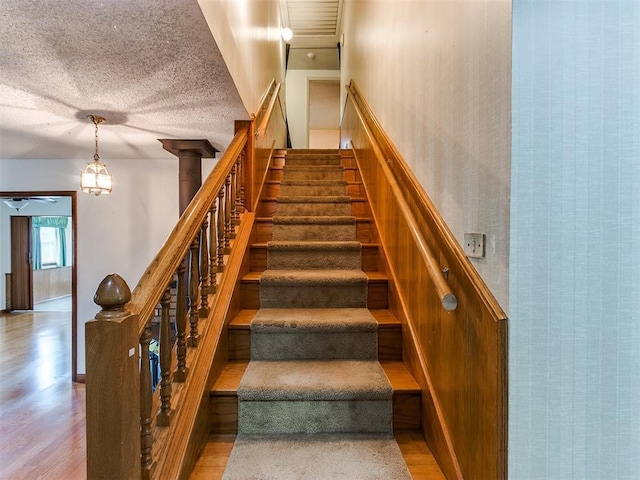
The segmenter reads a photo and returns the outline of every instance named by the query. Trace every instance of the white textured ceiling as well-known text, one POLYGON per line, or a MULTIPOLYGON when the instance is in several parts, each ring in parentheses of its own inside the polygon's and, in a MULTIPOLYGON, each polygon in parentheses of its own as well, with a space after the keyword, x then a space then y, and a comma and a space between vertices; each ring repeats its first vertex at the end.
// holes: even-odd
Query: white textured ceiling
POLYGON ((81 158, 92 159, 94 127, 85 115, 96 113, 107 118, 99 128, 101 159, 106 162, 111 158, 157 158, 171 155, 162 149, 159 138, 208 139, 220 150, 232 139, 234 121, 248 116, 196 0, 0 0, 0 158, 81 158))

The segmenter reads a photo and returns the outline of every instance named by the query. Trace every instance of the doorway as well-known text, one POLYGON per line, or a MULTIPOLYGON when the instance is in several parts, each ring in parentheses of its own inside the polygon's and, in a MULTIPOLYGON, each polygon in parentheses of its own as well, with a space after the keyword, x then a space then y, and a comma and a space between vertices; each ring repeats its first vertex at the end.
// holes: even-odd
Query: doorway
POLYGON ((338 149, 340 141, 340 82, 335 80, 309 80, 308 92, 308 147, 311 149, 338 149))
POLYGON ((28 192, 0 192, 0 267, 1 271, 0 287, 0 310, 44 310, 49 305, 59 312, 61 308, 68 313, 71 333, 71 349, 68 353, 71 357, 71 381, 78 381, 77 364, 77 191, 33 191, 28 192), (55 253, 39 251, 40 245, 52 249, 55 253), (34 245, 34 224, 37 232, 38 245, 34 245), (15 299, 20 299, 20 303, 11 305, 15 299), (34 264, 38 264, 39 268, 34 269, 34 264), (16 287, 20 292, 13 292, 16 287))

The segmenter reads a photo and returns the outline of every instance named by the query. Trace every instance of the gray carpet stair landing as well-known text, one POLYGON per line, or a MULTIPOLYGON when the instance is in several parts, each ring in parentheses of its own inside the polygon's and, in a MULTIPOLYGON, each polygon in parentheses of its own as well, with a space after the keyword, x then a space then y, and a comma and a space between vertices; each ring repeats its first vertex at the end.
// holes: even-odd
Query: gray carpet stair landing
POLYGON ((229 463, 243 468, 225 470, 223 480, 395 480, 410 480, 411 478, 398 447, 392 436, 374 435, 314 434, 316 435, 244 436, 239 437, 232 451, 229 463))
POLYGON ((411 478, 398 446, 393 439, 392 387, 378 360, 378 323, 367 308, 368 277, 362 270, 362 244, 356 241, 356 219, 351 214, 351 204, 340 156, 337 151, 297 151, 287 152, 273 226, 272 240, 267 243, 267 269, 261 274, 259 282, 259 309, 250 323, 250 361, 238 388, 238 435, 223 476, 225 480, 274 479, 406 480, 411 478))

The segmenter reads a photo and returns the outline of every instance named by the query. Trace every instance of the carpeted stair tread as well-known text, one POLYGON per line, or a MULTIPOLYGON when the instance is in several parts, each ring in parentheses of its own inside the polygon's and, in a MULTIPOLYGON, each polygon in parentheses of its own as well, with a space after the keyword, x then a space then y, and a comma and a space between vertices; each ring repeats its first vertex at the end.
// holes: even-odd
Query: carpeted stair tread
POLYGON ((282 204, 291 203, 351 203, 351 197, 346 195, 342 196, 284 196, 280 195, 276 200, 277 202, 282 204))
POLYGON ((283 197, 281 196, 277 198, 277 215, 296 216, 296 215, 305 216, 346 216, 351 215, 351 198, 347 196, 333 197, 305 197, 301 196, 289 197, 283 197))
POLYGON ((294 331, 307 333, 320 332, 377 331, 378 322, 367 309, 353 308, 305 309, 283 309, 273 308, 257 310, 250 323, 250 330, 255 331, 269 332, 294 331))
POLYGON ((327 401, 350 400, 392 400, 393 389, 378 361, 344 360, 252 361, 248 365, 238 388, 238 398, 242 401, 327 401))
POLYGON ((283 179, 290 180, 344 180, 344 167, 336 165, 337 166, 314 166, 316 165, 308 166, 293 165, 287 166, 286 163, 283 167, 283 179))
POLYGON ((341 159, 339 155, 324 155, 310 154, 308 155, 300 155, 288 156, 285 160, 285 165, 341 165, 341 159))
POLYGON ((260 308, 365 308, 367 304, 368 284, 368 276, 359 270, 265 270, 260 277, 260 308))
POLYGON ((347 186, 348 182, 345 180, 287 180, 283 179, 280 183, 281 187, 296 186, 317 186, 321 187, 336 186, 347 186))
POLYGON ((291 182, 287 184, 281 184, 280 189, 280 196, 318 196, 322 195, 339 196, 347 195, 348 189, 346 182, 342 183, 335 181, 328 180, 326 185, 315 184, 315 182, 324 182, 322 181, 315 181, 309 180, 307 181, 291 182))
POLYGON ((317 434, 315 435, 296 435, 262 436, 241 435, 237 438, 222 480, 411 480, 411 476, 407 468, 398 445, 391 436, 356 434, 317 434))
POLYGON ((356 225, 356 216, 327 215, 323 216, 299 216, 277 215, 273 215, 273 225, 323 225, 327 226, 332 225, 356 225))
POLYGON ((308 270, 331 269, 349 270, 354 269, 360 270, 362 266, 361 243, 353 241, 269 241, 267 245, 267 269, 278 269, 287 270, 304 269, 308 270))
POLYGON ((368 310, 363 308, 322 308, 303 309, 263 308, 258 311, 251 321, 250 327, 251 335, 251 360, 324 360, 343 359, 376 360, 378 351, 377 322, 368 310))
POLYGON ((368 277, 364 272, 357 270, 265 270, 260 277, 260 282, 261 286, 268 285, 293 286, 302 285, 307 285, 319 288, 326 286, 364 284, 368 283, 368 277))

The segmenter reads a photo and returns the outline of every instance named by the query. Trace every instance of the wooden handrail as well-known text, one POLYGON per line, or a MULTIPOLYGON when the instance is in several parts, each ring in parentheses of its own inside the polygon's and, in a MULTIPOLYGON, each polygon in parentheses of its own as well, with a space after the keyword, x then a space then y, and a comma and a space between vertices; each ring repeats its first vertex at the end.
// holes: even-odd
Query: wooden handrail
MULTIPOLYGON (((360 118, 366 126, 369 135, 374 137, 371 128, 375 129, 375 143, 379 156, 383 161, 387 171, 392 172, 387 165, 394 159, 393 167, 401 170, 403 175, 410 183, 409 187, 419 198, 421 205, 420 213, 428 216, 447 243, 448 247, 453 253, 473 285, 476 293, 490 312, 496 321, 506 320, 507 316, 504 311, 492 295, 487 295, 488 289, 480 276, 470 263, 466 260, 465 256, 453 234, 440 216, 431 214, 437 210, 430 198, 426 195, 419 182, 413 173, 402 160, 402 156, 374 116, 366 115, 363 110, 370 111, 370 107, 359 90, 355 82, 351 81, 346 87, 360 118), (384 147, 387 153, 383 153, 379 143, 381 138, 384 143, 384 147)), ((398 184, 396 177, 391 175, 396 185, 398 184)))
POLYGON ((133 291, 131 300, 126 307, 130 312, 139 315, 139 332, 141 335, 146 326, 172 277, 185 256, 190 247, 190 239, 194 238, 200 229, 212 203, 216 198, 226 179, 231 168, 244 147, 247 139, 248 129, 244 128, 237 133, 221 158, 207 178, 196 196, 186 209, 160 250, 148 267, 133 291))
MULTIPOLYGON (((392 173, 383 154, 365 120, 363 113, 358 104, 354 101, 354 107, 376 156, 382 169, 387 177, 395 197, 396 196, 403 215, 419 248, 422 258, 426 265, 431 279, 433 282, 442 306, 446 311, 452 311, 456 309, 457 305, 457 299, 449 287, 443 274, 443 268, 439 266, 435 258, 427 244, 418 226, 415 218, 409 208, 396 179, 392 173)), ((351 142, 352 150, 356 150, 351 142)))
POLYGON ((286 135, 282 120, 270 124, 281 87, 274 79, 264 95, 259 108, 260 134, 254 138, 257 120, 235 122, 236 134, 220 159, 186 208, 168 237, 132 292, 121 277, 114 276, 100 288, 99 303, 103 309, 93 321, 87 322, 87 401, 94 405, 112 397, 117 404, 107 402, 110 408, 122 413, 116 428, 109 430, 110 419, 103 415, 92 415, 88 427, 92 444, 86 453, 93 468, 89 478, 102 478, 98 472, 104 450, 121 450, 126 456, 113 457, 113 472, 127 470, 120 478, 185 478, 199 449, 206 440, 206 406, 202 402, 216 358, 225 358, 223 334, 229 312, 237 307, 234 295, 255 218, 251 205, 255 204, 255 179, 263 179, 268 169, 274 144, 283 145, 286 135), (153 323, 159 324, 159 372, 161 379, 155 392, 151 375, 149 347, 153 323), (106 326, 114 332, 109 349, 99 339, 106 326), (126 439, 115 430, 127 424, 126 439), (134 401, 130 391, 139 392, 139 402, 134 401), (258 145, 266 143, 273 145, 268 152, 258 145), (106 439, 102 434, 105 430, 115 432, 106 439))
POLYGON ((341 145, 350 144, 367 195, 376 226, 376 236, 384 257, 381 267, 390 279, 389 308, 402 322, 403 338, 403 360, 422 388, 421 421, 425 438, 447 478, 506 478, 507 416, 507 318, 442 218, 352 82, 347 88, 348 92, 341 129, 341 145), (454 311, 443 309, 443 284, 455 292, 459 301, 454 311), (438 279, 443 265, 448 269, 446 283, 438 279))
POLYGON ((277 83, 273 87, 269 89, 272 90, 270 94, 268 106, 267 104, 266 109, 260 117, 256 116, 256 118, 259 122, 259 123, 255 131, 256 136, 265 134, 267 126, 271 120, 274 109, 275 104, 278 100, 280 89, 281 84, 277 83))

